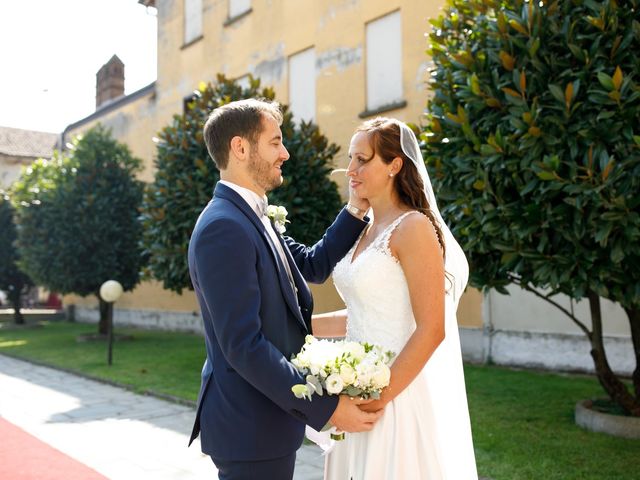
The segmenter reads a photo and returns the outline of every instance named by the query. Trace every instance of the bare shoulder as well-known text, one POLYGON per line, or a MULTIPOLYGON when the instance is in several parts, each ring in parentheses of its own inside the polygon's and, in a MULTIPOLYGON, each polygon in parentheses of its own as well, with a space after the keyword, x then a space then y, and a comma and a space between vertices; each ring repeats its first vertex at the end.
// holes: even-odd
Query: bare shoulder
POLYGON ((427 255, 437 255, 441 256, 440 246, 434 225, 428 217, 421 213, 417 212, 406 216, 398 226, 391 237, 389 246, 394 256, 401 260, 407 256, 416 257, 427 255))

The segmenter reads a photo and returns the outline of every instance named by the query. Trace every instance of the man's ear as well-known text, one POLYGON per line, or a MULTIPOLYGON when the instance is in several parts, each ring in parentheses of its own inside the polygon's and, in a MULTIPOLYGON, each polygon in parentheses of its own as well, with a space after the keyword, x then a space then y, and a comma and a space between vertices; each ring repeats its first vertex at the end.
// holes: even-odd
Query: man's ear
POLYGON ((240 160, 244 160, 248 154, 248 142, 240 136, 234 136, 230 142, 230 153, 240 160))

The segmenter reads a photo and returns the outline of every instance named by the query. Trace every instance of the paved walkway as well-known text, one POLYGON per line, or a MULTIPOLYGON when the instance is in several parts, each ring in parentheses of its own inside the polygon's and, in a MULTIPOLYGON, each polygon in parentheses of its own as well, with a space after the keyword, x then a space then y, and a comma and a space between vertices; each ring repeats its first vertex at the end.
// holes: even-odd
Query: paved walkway
MULTIPOLYGON (((186 447, 194 416, 194 409, 155 398, 141 395, 98 382, 0 355, 0 416, 29 433, 113 480, 181 480, 218 478, 210 458, 202 454, 197 439, 190 448, 186 447)), ((323 460, 319 449, 314 446, 304 446, 298 451, 295 480, 322 480, 323 460)))

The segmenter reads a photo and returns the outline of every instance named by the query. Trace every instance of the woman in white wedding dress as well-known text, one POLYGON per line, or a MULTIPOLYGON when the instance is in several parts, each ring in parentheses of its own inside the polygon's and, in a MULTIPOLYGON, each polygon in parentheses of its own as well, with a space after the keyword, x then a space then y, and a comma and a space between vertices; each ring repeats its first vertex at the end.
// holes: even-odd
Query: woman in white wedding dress
POLYGON ((345 257, 336 265, 333 275, 335 284, 347 307, 346 315, 327 314, 314 316, 314 334, 318 336, 343 336, 353 340, 379 344, 397 353, 391 368, 391 382, 379 399, 362 407, 370 412, 383 408, 385 413, 370 432, 346 434, 345 440, 336 442, 326 459, 325 480, 476 480, 477 476, 467 404, 456 316, 457 305, 468 279, 468 266, 464 254, 441 217, 415 135, 404 123, 392 119, 378 118, 362 124, 352 138, 349 151, 350 161, 347 173, 350 186, 360 198, 367 199, 373 212, 373 221, 345 257))

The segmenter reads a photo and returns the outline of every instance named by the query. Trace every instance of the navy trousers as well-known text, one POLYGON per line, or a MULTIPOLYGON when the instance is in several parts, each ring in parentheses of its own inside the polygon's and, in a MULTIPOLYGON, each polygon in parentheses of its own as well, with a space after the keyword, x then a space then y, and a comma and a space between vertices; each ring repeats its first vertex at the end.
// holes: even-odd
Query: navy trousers
POLYGON ((296 453, 281 458, 258 461, 231 461, 212 458, 213 462, 218 470, 219 480, 292 480, 294 472, 296 453))

